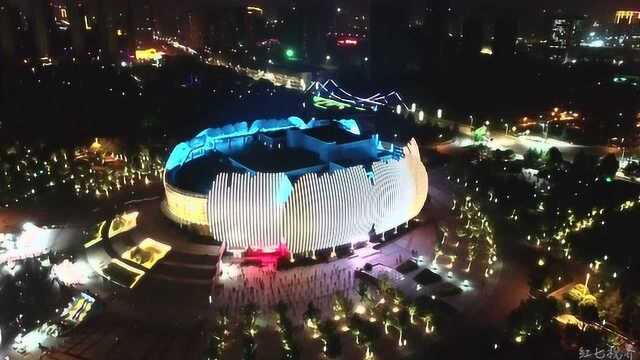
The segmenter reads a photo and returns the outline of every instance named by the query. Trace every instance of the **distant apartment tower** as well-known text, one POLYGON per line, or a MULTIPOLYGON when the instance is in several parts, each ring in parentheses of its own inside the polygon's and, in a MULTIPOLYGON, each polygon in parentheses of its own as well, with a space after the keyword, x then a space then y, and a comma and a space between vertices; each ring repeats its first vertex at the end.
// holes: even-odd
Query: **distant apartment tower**
POLYGON ((327 45, 327 33, 329 32, 331 20, 331 14, 337 10, 331 0, 299 0, 285 9, 279 9, 279 16, 285 21, 279 32, 280 41, 285 48, 292 51, 294 56, 287 56, 291 59, 300 60, 315 64, 321 64, 325 61, 327 45))
POLYGON ((0 63, 5 64, 14 62, 17 55, 17 50, 19 14, 17 9, 9 5, 6 0, 0 0, 0 63))
POLYGON ((449 32, 450 32, 452 9, 450 0, 429 0, 424 23, 425 37, 428 43, 428 48, 429 50, 426 56, 432 58, 440 58, 444 55, 445 49, 449 40, 449 32))
POLYGON ((407 63, 406 57, 408 34, 409 29, 408 25, 409 19, 407 6, 404 2, 395 0, 372 0, 369 19, 369 30, 370 58, 372 74, 380 76, 390 75, 399 70, 407 63))
POLYGON ((31 15, 24 11, 19 7, 6 0, 0 0, 0 63, 14 63, 36 58, 35 41, 35 37, 33 33, 32 19, 31 15))
POLYGON ((551 25, 548 39, 548 43, 550 47, 565 49, 566 48, 578 46, 580 43, 581 39, 586 23, 586 17, 556 17, 551 20, 551 25))
POLYGON ((464 20, 462 32, 463 36, 462 41, 462 52, 464 56, 471 57, 479 56, 482 49, 484 38, 484 26, 482 17, 471 15, 464 20))
POLYGON ((139 14, 136 34, 136 38, 138 46, 144 48, 149 47, 149 46, 153 40, 153 36, 156 29, 156 19, 153 6, 151 0, 144 0, 139 14))
POLYGON ((66 10, 71 34, 71 42, 74 56, 78 59, 83 59, 87 58, 87 32, 91 30, 90 19, 88 18, 86 6, 85 2, 81 0, 67 0, 66 10))
POLYGON ((508 58, 514 56, 518 29, 518 24, 514 14, 503 14, 497 18, 494 29, 493 50, 494 56, 498 58, 508 58))
POLYGON ((30 1, 32 15, 31 17, 33 25, 33 32, 35 44, 36 56, 40 59, 48 58, 52 56, 51 49, 51 40, 54 27, 54 18, 51 5, 48 0, 32 0, 30 1))
POLYGON ((255 6, 247 6, 243 14, 243 24, 246 42, 248 47, 251 48, 255 47, 257 42, 264 40, 266 31, 266 24, 264 11, 262 8, 255 6))
POLYGON ((119 56, 118 45, 116 35, 115 19, 114 18, 113 5, 111 1, 103 0, 97 0, 96 6, 97 8, 97 17, 96 26, 98 27, 97 31, 99 40, 98 40, 100 52, 100 56, 103 61, 115 63, 119 56))

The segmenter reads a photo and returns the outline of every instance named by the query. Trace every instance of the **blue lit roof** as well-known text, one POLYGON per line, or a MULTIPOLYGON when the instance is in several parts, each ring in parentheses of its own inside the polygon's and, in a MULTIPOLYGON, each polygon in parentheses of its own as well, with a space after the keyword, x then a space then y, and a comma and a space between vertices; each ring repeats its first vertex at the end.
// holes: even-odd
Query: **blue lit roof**
MULTIPOLYGON (((192 152, 209 144, 235 137, 243 137, 261 132, 268 132, 293 128, 304 129, 314 126, 317 121, 312 120, 309 124, 305 123, 301 118, 293 116, 285 119, 259 119, 254 121, 250 128, 247 122, 240 122, 217 128, 207 128, 201 132, 192 139, 178 144, 171 153, 165 167, 168 172, 178 166, 182 165, 192 152)), ((360 131, 355 120, 351 119, 344 119, 338 121, 346 130, 359 135, 360 131)))
MULTIPOLYGON (((376 161, 394 156, 393 150, 387 151, 382 147, 377 134, 362 134, 356 120, 352 119, 330 120, 312 120, 307 123, 298 117, 291 117, 283 119, 257 119, 250 125, 246 122, 240 122, 217 128, 205 129, 192 139, 178 144, 171 153, 166 164, 167 179, 176 185, 197 192, 205 191, 217 172, 226 171, 256 173, 285 173, 293 180, 309 172, 316 172, 320 173, 357 165, 369 166, 376 161), (206 179, 192 179, 192 177, 202 177, 206 179)), ((287 189, 282 189, 286 199, 287 189)))

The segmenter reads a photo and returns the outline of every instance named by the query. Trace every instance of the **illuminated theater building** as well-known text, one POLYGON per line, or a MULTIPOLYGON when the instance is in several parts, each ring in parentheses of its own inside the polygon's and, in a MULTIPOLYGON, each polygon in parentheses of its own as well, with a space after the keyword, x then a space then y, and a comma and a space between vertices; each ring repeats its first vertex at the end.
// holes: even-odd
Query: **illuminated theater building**
POLYGON ((372 233, 380 234, 406 223, 419 214, 427 198, 428 179, 426 169, 421 160, 417 143, 412 139, 404 145, 380 140, 378 134, 362 134, 355 120, 313 120, 307 124, 297 116, 286 119, 256 120, 250 125, 245 122, 205 130, 192 139, 177 145, 169 156, 165 171, 166 199, 163 204, 163 212, 175 222, 209 236, 224 244, 226 249, 238 255, 247 249, 269 251, 285 247, 290 254, 312 254, 318 250, 367 241, 372 233))

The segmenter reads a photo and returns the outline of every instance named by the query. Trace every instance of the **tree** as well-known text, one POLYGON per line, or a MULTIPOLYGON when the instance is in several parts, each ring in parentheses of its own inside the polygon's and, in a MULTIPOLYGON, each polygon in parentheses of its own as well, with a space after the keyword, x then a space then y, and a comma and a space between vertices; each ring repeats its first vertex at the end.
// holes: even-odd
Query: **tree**
POLYGON ((523 166, 526 168, 537 168, 540 160, 540 153, 535 150, 531 148, 529 148, 525 153, 523 157, 523 166))
POLYGON ((619 163, 615 155, 611 153, 603 157, 600 162, 598 169, 600 176, 607 178, 614 178, 617 172, 619 167, 619 163))
POLYGON ((592 180, 595 175, 598 163, 597 158, 591 155, 587 155, 582 148, 575 156, 572 164, 571 169, 574 174, 574 176, 585 179, 591 178, 592 180))
POLYGON ((307 309, 304 314, 304 318, 305 320, 309 320, 313 322, 315 322, 319 321, 320 317, 320 310, 315 306, 313 302, 309 302, 307 308, 307 309))
POLYGON ((362 300, 364 300, 366 296, 367 298, 369 288, 367 284, 364 281, 360 280, 362 281, 358 281, 358 287, 357 292, 361 299, 362 300))
POLYGON ((515 335, 522 332, 527 333, 537 332, 541 328, 543 329, 553 324, 553 320, 558 313, 558 305, 556 300, 552 298, 542 298, 540 299, 529 299, 522 302, 520 306, 509 315, 508 320, 511 332, 515 335))
POLYGON ((622 318, 623 327, 632 337, 636 338, 640 338, 640 295, 636 293, 626 296, 624 300, 623 311, 623 320, 622 318))
POLYGON ((342 347, 339 334, 337 330, 336 322, 329 321, 325 321, 320 324, 319 329, 323 336, 326 340, 326 353, 329 358, 335 358, 339 356, 342 351, 342 347))
POLYGON ((480 128, 476 129, 473 133, 473 139, 475 143, 481 142, 486 140, 488 136, 488 131, 486 126, 481 126, 480 128))
POLYGON ((598 307, 598 312, 600 317, 610 322, 616 323, 622 318, 623 304, 620 289, 616 288, 605 292, 601 294, 599 298, 598 307))
POLYGON ((334 310, 336 314, 341 317, 348 317, 352 314, 353 310, 353 301, 348 297, 341 294, 336 294, 334 301, 334 310))
POLYGON ((624 168, 624 172, 626 176, 640 177, 640 162, 629 162, 627 166, 624 168))
POLYGON ((560 166, 563 162, 564 160, 562 154, 557 147, 551 147, 547 152, 545 155, 545 164, 546 166, 554 168, 560 166))

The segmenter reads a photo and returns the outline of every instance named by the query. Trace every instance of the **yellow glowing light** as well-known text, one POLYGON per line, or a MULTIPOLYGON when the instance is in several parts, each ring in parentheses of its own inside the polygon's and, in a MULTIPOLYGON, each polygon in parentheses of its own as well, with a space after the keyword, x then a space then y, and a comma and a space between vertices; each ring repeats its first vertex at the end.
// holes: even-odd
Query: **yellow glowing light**
POLYGON ((628 24, 633 24, 634 22, 635 21, 640 22, 640 11, 622 10, 621 11, 617 11, 615 15, 615 22, 616 24, 620 24, 625 22, 628 24))
POLYGON ((263 9, 259 7, 255 6, 247 6, 247 11, 250 13, 257 12, 261 14, 263 14, 263 9))
MULTIPOLYGON (((112 265, 117 266, 133 274, 134 276, 132 283, 129 286, 130 289, 136 286, 142 276, 146 275, 144 271, 137 269, 125 263, 119 259, 112 259, 110 263, 101 270, 103 270, 112 265)), ((101 272, 100 274, 111 280, 109 276, 101 272)))
POLYGON ((84 245, 85 248, 88 248, 94 245, 102 240, 102 230, 106 223, 106 221, 102 221, 99 225, 96 233, 93 238, 86 243, 84 245))
POLYGON ((522 343, 523 341, 523 337, 521 335, 517 335, 519 336, 516 336, 514 340, 515 340, 516 343, 522 343))
POLYGON ((140 244, 125 251, 121 256, 124 259, 138 264, 149 270, 171 250, 171 246, 161 243, 149 238, 145 238, 140 244))
POLYGON ((90 147, 90 149, 95 152, 96 152, 102 148, 102 145, 100 143, 98 138, 96 138, 90 147))
POLYGON ((90 26, 88 17, 85 14, 84 19, 85 29, 88 30, 92 30, 92 27, 90 26))
POLYGON ((164 54, 163 52, 159 52, 154 48, 150 48, 148 49, 136 50, 135 54, 136 60, 143 61, 156 61, 161 59, 164 54))
POLYGON ((488 55, 493 55, 493 51, 492 48, 488 47, 483 47, 480 52, 481 54, 488 55))
POLYGON ((134 212, 122 214, 122 215, 114 217, 114 218, 111 222, 109 230, 109 238, 112 238, 117 235, 129 231, 137 226, 137 218, 140 212, 134 211, 134 212))

